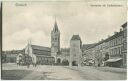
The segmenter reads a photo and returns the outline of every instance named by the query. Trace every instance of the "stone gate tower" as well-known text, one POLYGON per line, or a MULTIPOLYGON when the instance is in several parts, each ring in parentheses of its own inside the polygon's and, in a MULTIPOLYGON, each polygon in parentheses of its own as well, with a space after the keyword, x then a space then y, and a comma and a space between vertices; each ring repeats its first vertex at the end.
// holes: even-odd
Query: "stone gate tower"
POLYGON ((56 64, 57 56, 60 52, 60 32, 58 28, 57 22, 55 21, 54 27, 52 31, 51 32, 51 57, 52 55, 55 59, 55 62, 56 64))
POLYGON ((82 47, 82 43, 81 39, 79 35, 73 35, 70 41, 70 60, 69 65, 72 66, 81 66, 82 54, 82 49, 81 51, 82 47))

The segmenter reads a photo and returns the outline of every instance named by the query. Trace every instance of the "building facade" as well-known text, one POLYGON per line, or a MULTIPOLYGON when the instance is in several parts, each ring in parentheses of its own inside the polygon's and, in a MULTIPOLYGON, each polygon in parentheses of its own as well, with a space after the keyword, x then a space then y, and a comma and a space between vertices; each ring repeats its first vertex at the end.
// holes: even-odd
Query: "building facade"
POLYGON ((80 35, 73 35, 70 41, 70 60, 69 65, 72 66, 81 66, 82 52, 82 42, 80 37, 78 36, 80 35))
POLYGON ((55 60, 54 57, 51 56, 51 49, 49 47, 45 47, 36 45, 33 45, 29 43, 26 47, 25 50, 25 54, 29 55, 31 57, 32 61, 32 63, 36 64, 40 64, 45 65, 43 64, 48 65, 46 64, 50 65, 49 64, 51 65, 54 64, 55 60))
POLYGON ((16 63, 16 59, 20 52, 21 53, 23 54, 24 53, 24 49, 22 50, 16 50, 6 51, 2 51, 2 56, 1 54, 2 58, 1 59, 2 63, 16 63))
POLYGON ((69 65, 69 61, 70 57, 69 59, 70 55, 70 49, 68 48, 61 48, 60 54, 58 55, 57 56, 57 64, 64 65, 69 65))
POLYGON ((95 55, 94 57, 95 53, 94 55, 95 51, 93 47, 95 44, 96 43, 92 44, 89 44, 83 45, 83 55, 82 53, 83 59, 82 58, 83 62, 83 65, 93 65, 94 63, 95 55))
POLYGON ((97 43, 93 46, 89 48, 84 51, 83 55, 85 55, 85 57, 89 58, 93 58, 94 60, 94 65, 97 66, 105 66, 120 67, 126 67, 127 65, 126 61, 127 59, 126 60, 127 56, 127 23, 126 23, 122 25, 122 27, 119 32, 115 32, 114 35, 111 36, 104 40, 101 40, 101 41, 97 43), (87 57, 90 56, 92 57, 87 57))
POLYGON ((123 67, 127 67, 127 23, 126 23, 122 25, 123 31, 123 47, 122 51, 123 57, 124 58, 123 61, 123 67))

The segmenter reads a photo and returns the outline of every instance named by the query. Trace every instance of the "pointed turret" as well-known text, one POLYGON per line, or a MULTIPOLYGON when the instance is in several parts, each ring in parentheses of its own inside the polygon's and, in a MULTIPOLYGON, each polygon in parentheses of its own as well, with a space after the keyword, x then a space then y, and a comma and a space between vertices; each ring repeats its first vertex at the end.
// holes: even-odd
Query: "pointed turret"
POLYGON ((58 25, 57 26, 57 21, 55 19, 54 29, 53 27, 53 32, 59 32, 58 25))

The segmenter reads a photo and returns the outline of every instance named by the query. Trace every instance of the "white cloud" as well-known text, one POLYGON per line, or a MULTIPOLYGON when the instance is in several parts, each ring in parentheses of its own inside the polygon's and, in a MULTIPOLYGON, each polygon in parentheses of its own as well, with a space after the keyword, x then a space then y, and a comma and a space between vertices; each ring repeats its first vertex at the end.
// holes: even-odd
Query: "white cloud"
POLYGON ((23 30, 22 31, 13 33, 13 34, 6 37, 3 37, 3 50, 7 49, 11 50, 13 47, 13 49, 17 49, 17 47, 20 47, 18 49, 21 49, 25 47, 25 46, 28 42, 29 41, 31 40, 32 44, 34 44, 46 46, 51 46, 49 44, 50 40, 48 39, 51 39, 47 36, 45 36, 45 35, 42 31, 38 31, 34 33, 30 32, 31 31, 27 28, 23 30))

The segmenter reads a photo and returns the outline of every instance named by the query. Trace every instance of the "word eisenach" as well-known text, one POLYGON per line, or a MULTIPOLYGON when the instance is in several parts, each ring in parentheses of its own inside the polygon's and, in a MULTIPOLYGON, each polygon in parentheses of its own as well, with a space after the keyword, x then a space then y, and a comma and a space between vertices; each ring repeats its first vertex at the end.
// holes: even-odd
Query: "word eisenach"
POLYGON ((27 6, 27 4, 25 3, 16 3, 15 6, 27 6))

